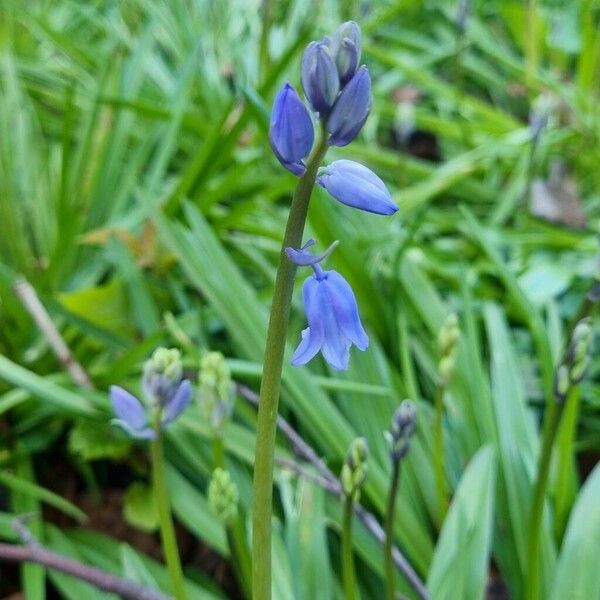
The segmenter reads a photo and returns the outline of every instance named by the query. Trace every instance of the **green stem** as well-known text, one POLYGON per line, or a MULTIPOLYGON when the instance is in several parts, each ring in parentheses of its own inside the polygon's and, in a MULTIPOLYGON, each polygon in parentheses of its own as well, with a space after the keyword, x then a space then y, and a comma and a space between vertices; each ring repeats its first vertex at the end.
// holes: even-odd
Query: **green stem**
POLYGON ((444 394, 445 388, 443 385, 439 385, 436 391, 435 402, 434 442, 434 465, 436 488, 438 511, 438 524, 440 528, 443 522, 447 508, 446 483, 445 476, 444 445, 443 436, 444 394))
POLYGON ((580 405, 581 388, 577 385, 577 391, 570 395, 565 404, 561 424, 557 436, 557 454, 558 461, 557 476, 555 488, 554 533, 557 540, 562 540, 571 507, 576 493, 577 477, 576 473, 574 445, 580 405))
POLYGON ((259 58, 260 78, 261 82, 265 82, 266 80, 269 67, 269 38, 272 19, 271 0, 262 0, 262 4, 261 15, 262 25, 259 49, 259 58))
POLYGON ((212 447, 213 445, 213 459, 214 469, 220 468, 225 469, 225 455, 223 442, 222 438, 220 434, 213 434, 212 447))
MULTIPOLYGON (((553 446, 563 410, 563 403, 553 403, 548 409, 544 430, 537 471, 537 477, 534 488, 529 520, 529 528, 527 554, 529 563, 526 574, 525 589, 525 600, 539 600, 540 594, 540 562, 541 528, 543 517, 545 497, 553 446)), ((568 403, 575 388, 571 388, 567 399, 568 403)))
POLYGON ((526 29, 525 44, 525 55, 526 63, 525 68, 526 84, 531 85, 533 81, 537 67, 538 57, 538 33, 537 10, 537 0, 528 0, 525 25, 526 29))
POLYGON ((243 529, 242 518, 239 514, 234 522, 227 526, 226 531, 228 544, 232 561, 238 582, 242 588, 246 598, 251 598, 251 564, 247 549, 246 540, 243 529))
POLYGON ((385 574, 386 600, 395 600, 394 569, 395 569, 392 556, 393 540, 393 531, 397 493, 400 471, 400 460, 394 460, 392 467, 392 477, 388 497, 387 509, 385 521, 385 534, 384 557, 385 574))
POLYGON ((345 496, 344 500, 342 530, 342 564, 343 584, 346 600, 358 600, 358 591, 356 583, 352 547, 352 529, 353 507, 353 500, 351 496, 345 496))
POLYGON ((283 361, 296 266, 286 257, 285 247, 300 247, 310 199, 315 182, 318 168, 327 150, 327 132, 323 126, 320 141, 309 158, 306 172, 300 179, 296 188, 289 213, 278 265, 268 329, 261 384, 257 423, 253 493, 253 600, 269 600, 271 596, 271 538, 273 459, 277 416, 283 361))
POLYGON ((151 450, 154 492, 158 507, 159 515, 162 547, 171 581, 172 591, 176 600, 186 600, 182 570, 173 523, 171 517, 170 504, 166 486, 164 464, 160 426, 155 426, 156 436, 151 442, 151 450))

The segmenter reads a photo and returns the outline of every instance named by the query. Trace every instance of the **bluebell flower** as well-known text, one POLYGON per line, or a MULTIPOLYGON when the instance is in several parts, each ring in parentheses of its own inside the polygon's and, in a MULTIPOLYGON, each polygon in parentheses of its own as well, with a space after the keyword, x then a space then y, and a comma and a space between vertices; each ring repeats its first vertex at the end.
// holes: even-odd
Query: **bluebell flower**
MULTIPOLYGON (((324 271, 317 262, 313 262, 315 258, 321 260, 325 257, 313 257, 306 249, 312 241, 299 250, 286 248, 287 256, 296 264, 303 265, 309 264, 315 273, 305 281, 303 287, 303 300, 309 326, 302 331, 302 339, 291 360, 293 366, 304 365, 320 351, 330 366, 337 370, 346 370, 348 367, 350 347, 354 344, 361 351, 367 350, 369 340, 360 320, 356 299, 350 285, 340 274, 333 270, 324 271)), ((334 248, 330 247, 325 256, 334 248)))
POLYGON ((343 159, 334 162, 327 166, 320 168, 316 182, 324 188, 337 200, 346 205, 373 213, 384 215, 391 215, 398 210, 385 184, 378 176, 365 166, 353 161, 343 159))
POLYGON ((346 146, 357 136, 365 122, 370 111, 372 101, 370 76, 367 67, 363 64, 349 82, 342 90, 332 109, 327 122, 327 128, 330 134, 328 141, 330 145, 339 146, 346 146))
POLYGON ((361 51, 361 33, 359 25, 353 21, 348 21, 340 26, 331 38, 326 38, 326 42, 329 47, 337 68, 341 88, 350 81, 357 69, 360 61, 361 51))
POLYGON ((320 113, 321 118, 328 113, 335 101, 340 88, 337 68, 326 44, 322 42, 311 42, 307 47, 303 56, 301 74, 302 85, 304 92, 314 111, 320 113))
POLYGON ((287 82, 276 95, 271 115, 269 137, 272 149, 282 165, 295 175, 302 176, 306 169, 303 161, 309 154, 314 142, 314 127, 309 112, 293 86, 287 82))
POLYGON ((110 397, 112 406, 117 418, 113 422, 121 427, 134 438, 141 439, 153 439, 156 435, 152 421, 155 412, 160 411, 160 428, 164 428, 181 414, 189 404, 192 396, 192 386, 188 379, 182 379, 182 366, 179 351, 159 348, 154 353, 151 359, 146 362, 142 379, 142 386, 145 402, 141 402, 138 398, 119 386, 110 386, 110 397))

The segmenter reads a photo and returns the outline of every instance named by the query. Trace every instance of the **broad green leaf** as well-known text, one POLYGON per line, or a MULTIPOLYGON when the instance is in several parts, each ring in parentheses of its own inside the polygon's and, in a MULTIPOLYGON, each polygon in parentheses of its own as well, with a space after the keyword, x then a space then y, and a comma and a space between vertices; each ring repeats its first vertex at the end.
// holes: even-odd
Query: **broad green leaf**
POLYGON ((462 476, 442 528, 436 547, 427 581, 427 586, 432 598, 439 600, 451 600, 457 598, 484 599, 491 549, 495 484, 495 456, 491 446, 485 446, 471 460, 462 476))
POLYGON ((600 571, 598 567, 600 558, 600 464, 596 466, 583 486, 572 510, 551 586, 550 600, 585 600, 600 598, 600 571))
POLYGON ((145 531, 154 531, 158 528, 159 522, 159 515, 155 497, 151 487, 141 482, 135 482, 128 487, 124 495, 123 512, 124 519, 130 524, 145 531))

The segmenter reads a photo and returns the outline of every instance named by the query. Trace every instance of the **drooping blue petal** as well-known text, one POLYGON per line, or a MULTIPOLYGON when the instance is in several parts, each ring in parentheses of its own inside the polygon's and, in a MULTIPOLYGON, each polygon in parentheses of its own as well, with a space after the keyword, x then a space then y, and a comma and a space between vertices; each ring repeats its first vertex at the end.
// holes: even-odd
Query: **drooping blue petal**
POLYGON ((314 111, 323 115, 328 113, 334 103, 339 91, 339 77, 335 63, 326 44, 322 42, 311 42, 305 50, 302 61, 301 80, 304 92, 314 111))
POLYGON ((324 272, 327 277, 327 284, 330 291, 331 300, 339 327, 342 333, 354 344, 362 351, 367 350, 369 343, 369 339, 363 327, 359 317, 357 303, 352 289, 348 282, 336 271, 333 270, 324 272))
POLYGON ((315 255, 311 254, 306 248, 315 244, 314 240, 310 240, 299 250, 289 247, 285 249, 288 258, 297 265, 302 266, 311 266, 319 263, 329 256, 339 243, 339 241, 335 241, 322 253, 315 255))
POLYGON ((147 416, 144 408, 138 399, 124 389, 118 386, 110 386, 110 396, 113 409, 119 420, 127 424, 130 429, 139 430, 145 427, 147 423, 147 416))
POLYGON ((302 339, 292 358, 292 365, 297 366, 305 364, 315 356, 320 349, 323 343, 324 330, 320 304, 319 303, 319 282, 313 275, 305 280, 303 287, 303 300, 309 326, 302 333, 302 339))
POLYGON ((367 119, 371 106, 371 82, 367 67, 362 65, 343 89, 334 105, 327 122, 327 128, 330 133, 328 144, 338 146, 344 146, 350 143, 357 135, 367 119))
POLYGON ((301 331, 301 341, 294 353, 291 360, 292 366, 300 366, 305 364, 311 360, 319 351, 323 341, 321 336, 309 327, 301 331))
POLYGON ((377 214, 388 215, 395 213, 398 209, 384 183, 376 174, 366 167, 353 161, 343 159, 334 162, 324 168, 320 169, 316 182, 323 187, 337 200, 349 206, 377 214))
POLYGON ((271 114, 269 138, 273 150, 280 163, 297 176, 303 175, 306 170, 302 161, 310 152, 314 139, 314 128, 309 112, 292 85, 286 83, 276 96, 271 114))
POLYGON ((192 397, 192 387, 189 380, 186 379, 181 382, 164 408, 162 415, 161 425, 164 427, 176 419, 186 408, 190 402, 192 397))

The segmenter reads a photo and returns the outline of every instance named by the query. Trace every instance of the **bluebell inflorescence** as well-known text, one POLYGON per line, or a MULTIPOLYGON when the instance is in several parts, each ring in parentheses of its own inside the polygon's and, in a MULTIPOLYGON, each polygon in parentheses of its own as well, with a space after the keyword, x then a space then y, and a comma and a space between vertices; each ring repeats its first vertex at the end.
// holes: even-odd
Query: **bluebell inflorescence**
POLYGON ((144 372, 142 378, 143 402, 121 387, 111 385, 110 392, 111 403, 117 418, 113 422, 121 427, 131 436, 138 439, 153 439, 157 435, 152 423, 152 418, 156 411, 160 411, 160 428, 163 429, 183 412, 190 402, 192 395, 192 387, 190 381, 182 378, 182 365, 180 353, 175 349, 158 348, 144 366, 144 372))
MULTIPOLYGON (((320 146, 326 141, 329 146, 344 147, 354 140, 362 128, 370 112, 372 100, 370 75, 366 65, 360 65, 361 49, 361 34, 359 26, 352 20, 341 25, 333 35, 311 43, 305 48, 301 69, 301 84, 309 106, 321 124, 324 138, 320 146)), ((292 358, 292 365, 304 365, 320 351, 331 366, 339 370, 347 370, 350 348, 354 343, 361 351, 368 347, 368 338, 360 321, 356 300, 349 283, 335 270, 324 271, 319 264, 332 250, 333 246, 321 255, 313 255, 306 249, 315 242, 311 241, 300 249, 286 248, 290 260, 299 266, 312 266, 314 274, 304 282, 303 297, 309 326, 302 333, 302 339, 292 358)), ((314 124, 311 114, 293 86, 286 82, 276 96, 271 116, 269 137, 272 148, 280 163, 299 178, 306 174, 305 161, 310 154, 315 140, 314 124)), ((354 161, 342 159, 318 168, 315 182, 342 204, 378 215, 392 215, 398 210, 384 182, 367 167, 354 161)))
POLYGON ((333 244, 326 252, 317 256, 310 254, 307 249, 315 242, 311 239, 304 247, 298 250, 290 248, 285 249, 288 256, 294 263, 303 266, 311 266, 314 272, 303 284, 303 299, 308 322, 308 327, 302 331, 302 339, 292 358, 292 365, 297 366, 307 364, 320 350, 330 366, 337 370, 346 370, 348 366, 350 348, 353 344, 363 351, 367 349, 369 340, 360 320, 357 304, 352 288, 342 276, 334 270, 324 271, 319 264, 333 249, 337 243, 333 244))

